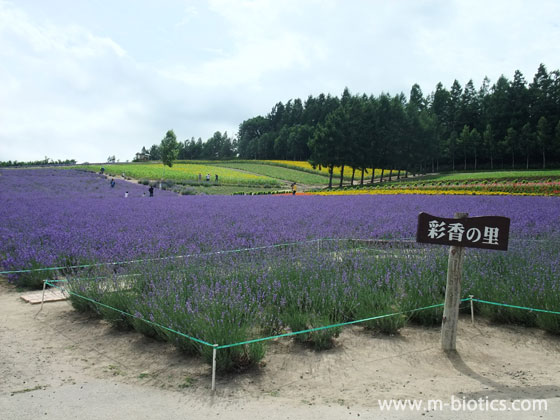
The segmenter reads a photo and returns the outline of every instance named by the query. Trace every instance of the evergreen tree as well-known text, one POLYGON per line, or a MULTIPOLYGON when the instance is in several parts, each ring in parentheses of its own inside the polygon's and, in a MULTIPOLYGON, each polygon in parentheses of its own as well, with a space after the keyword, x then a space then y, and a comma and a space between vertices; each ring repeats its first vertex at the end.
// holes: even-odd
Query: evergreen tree
MULTIPOLYGON (((557 124, 555 129, 554 142, 554 148, 557 158, 560 154, 560 119, 557 124)), ((558 159, 557 162, 558 164, 558 159)))
POLYGON ((529 94, 530 100, 529 115, 530 121, 533 126, 537 126, 538 121, 541 117, 545 117, 547 121, 554 112, 553 96, 551 94, 552 82, 545 65, 541 63, 538 68, 537 72, 534 77, 532 82, 529 87, 529 94))
POLYGON ((469 153, 470 145, 470 135, 471 131, 469 126, 465 125, 462 130, 457 140, 457 146, 459 150, 460 150, 464 160, 464 166, 463 170, 467 170, 467 157, 469 153))
POLYGON ((462 96, 462 88, 460 84, 457 80, 454 80, 450 92, 449 109, 449 113, 448 117, 451 130, 458 132, 463 128, 464 124, 461 124, 461 118, 462 96))
POLYGON ((517 131, 512 127, 507 129, 503 144, 506 151, 511 154, 512 164, 512 169, 515 169, 515 154, 518 148, 519 136, 517 131))
POLYGON ((510 117, 508 109, 509 91, 509 81, 502 75, 492 87, 492 93, 489 102, 489 122, 492 126, 496 138, 501 139, 505 138, 507 130, 510 126, 510 117))
POLYGON ((483 144, 485 149, 488 154, 490 161, 490 169, 494 169, 493 163, 496 152, 496 144, 494 135, 492 129, 491 124, 487 124, 483 134, 483 144))
POLYGON ((320 124, 316 129, 313 136, 309 142, 309 148, 311 151, 311 156, 309 162, 313 168, 317 168, 321 169, 323 167, 328 168, 329 178, 328 188, 332 188, 332 180, 334 167, 336 142, 335 134, 330 127, 320 124))
POLYGON ((546 167, 546 155, 549 148, 550 135, 548 122, 546 117, 543 116, 539 118, 537 125, 537 130, 536 134, 537 138, 537 142, 541 152, 542 156, 542 168, 545 169, 546 167))
POLYGON ((528 121, 530 104, 528 91, 526 85, 525 79, 520 71, 516 69, 513 80, 510 84, 508 91, 508 97, 506 111, 510 119, 509 126, 514 128, 519 132, 524 124, 528 121))
POLYGON ((528 122, 521 128, 520 143, 526 158, 526 169, 529 169, 529 162, 531 153, 534 148, 534 134, 532 130, 531 126, 529 122, 528 122))
POLYGON ((458 136, 456 131, 453 130, 450 134, 449 138, 448 138, 446 146, 447 150, 452 162, 452 170, 455 171, 455 156, 457 145, 457 140, 458 136))
POLYGON ((479 106, 478 97, 475 90, 474 85, 472 80, 469 80, 465 86, 461 98, 458 120, 458 124, 467 125, 474 128, 479 126, 479 106))
POLYGON ((469 138, 470 148, 473 154, 474 160, 474 170, 476 171, 478 167, 478 155, 481 145, 482 139, 480 134, 476 128, 473 128, 470 134, 469 138))

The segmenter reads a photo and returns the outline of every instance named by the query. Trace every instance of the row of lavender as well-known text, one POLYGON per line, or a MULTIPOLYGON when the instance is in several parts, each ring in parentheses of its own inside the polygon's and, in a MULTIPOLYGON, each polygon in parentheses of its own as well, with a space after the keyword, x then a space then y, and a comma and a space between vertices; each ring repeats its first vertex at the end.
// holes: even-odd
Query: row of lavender
POLYGON ((121 181, 112 189, 107 179, 99 175, 68 170, 4 170, 0 171, 0 238, 0 253, 3 269, 12 270, 107 261, 119 261, 145 257, 196 253, 323 238, 410 238, 414 236, 418 212, 422 211, 451 218, 456 211, 468 212, 472 215, 500 214, 512 218, 512 239, 535 239, 544 235, 557 237, 560 231, 558 199, 547 197, 462 197, 386 196, 324 197, 178 196, 169 192, 156 190, 154 198, 144 196, 148 187, 121 181))
MULTIPOLYGON (((224 254, 217 254, 153 262, 98 268, 71 277, 68 285, 75 294, 72 301, 77 309, 96 312, 120 328, 135 328, 146 335, 170 341, 189 353, 201 355, 211 364, 212 348, 144 321, 149 321, 212 344, 227 345, 270 336, 332 325, 387 314, 402 313, 398 315, 360 323, 364 328, 394 334, 409 321, 430 325, 441 324, 442 308, 417 311, 413 310, 444 302, 447 262, 447 251, 445 247, 405 244, 386 246, 380 249, 356 247, 356 242, 340 241, 307 242, 295 245, 224 254), (82 298, 87 297, 109 307, 100 306, 82 298)), ((514 242, 507 253, 469 249, 466 256, 463 283, 463 296, 471 294, 487 300, 558 311, 560 307, 560 270, 557 263, 560 247, 559 241, 514 242)), ((539 327, 554 333, 560 333, 560 316, 493 306, 478 306, 479 310, 492 319, 539 327)), ((256 363, 265 355, 266 341, 220 349, 217 364, 220 370, 231 370, 256 363)), ((292 336, 297 340, 318 349, 331 347, 341 328, 336 327, 292 336)))

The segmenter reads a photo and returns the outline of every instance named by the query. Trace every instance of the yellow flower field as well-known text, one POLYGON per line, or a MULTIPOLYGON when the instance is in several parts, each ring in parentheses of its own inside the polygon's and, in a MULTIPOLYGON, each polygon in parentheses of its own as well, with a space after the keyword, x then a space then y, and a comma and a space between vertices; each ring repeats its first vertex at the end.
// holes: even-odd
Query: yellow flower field
POLYGON ((216 173, 221 184, 265 185, 264 184, 276 185, 279 183, 274 179, 266 176, 249 173, 237 170, 211 165, 187 163, 175 163, 171 168, 159 163, 129 163, 126 164, 83 165, 77 168, 84 170, 88 170, 99 172, 102 166, 105 168, 105 173, 109 175, 113 175, 117 176, 123 174, 128 177, 139 179, 157 180, 163 178, 176 181, 182 181, 197 182, 199 172, 200 174, 204 183, 207 174, 210 174, 210 181, 214 182, 216 173))
MULTIPOLYGON (((270 160, 269 162, 276 163, 288 166, 310 170, 312 170, 328 175, 328 169, 324 167, 314 169, 307 161, 300 161, 278 160, 270 160)), ((345 177, 350 177, 353 170, 349 167, 345 167, 345 171, 344 173, 345 177)), ((333 176, 340 176, 341 167, 335 167, 333 171, 333 176)), ((378 177, 381 173, 381 169, 375 169, 375 176, 378 177)), ((365 175, 365 178, 371 177, 371 168, 368 168, 368 174, 365 175)), ((356 171, 355 177, 361 177, 361 171, 356 171)), ((389 175, 388 170, 385 170, 384 177, 389 175)), ((396 171, 394 171, 392 175, 396 175, 396 171)))
POLYGON ((376 188, 372 189, 350 190, 335 190, 315 192, 310 192, 306 194, 329 196, 327 195, 386 195, 409 194, 432 195, 501 195, 505 196, 510 195, 530 195, 535 196, 543 194, 527 193, 495 192, 489 191, 479 192, 481 191, 459 190, 447 190, 425 189, 401 189, 376 188))

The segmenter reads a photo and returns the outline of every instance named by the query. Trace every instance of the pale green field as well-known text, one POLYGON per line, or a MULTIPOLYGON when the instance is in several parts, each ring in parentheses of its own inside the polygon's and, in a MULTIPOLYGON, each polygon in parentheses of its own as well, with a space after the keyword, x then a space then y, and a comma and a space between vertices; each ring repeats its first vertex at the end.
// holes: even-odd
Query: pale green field
POLYGON ((560 170, 527 170, 525 171, 498 171, 476 172, 464 172, 443 174, 431 177, 428 179, 436 181, 459 181, 483 179, 499 179, 503 178, 514 179, 537 178, 560 177, 560 170))
POLYGON ((215 165, 188 163, 175 163, 171 168, 163 165, 162 163, 127 163, 123 164, 81 165, 72 168, 99 172, 102 166, 105 168, 105 173, 109 175, 119 176, 124 173, 126 177, 137 179, 157 180, 162 179, 172 180, 177 182, 198 183, 198 175, 201 174, 202 182, 206 182, 206 175, 210 173, 210 180, 213 184, 216 173, 219 178, 219 183, 225 185, 278 186, 279 182, 275 179, 264 175, 249 173, 215 165))
POLYGON ((262 163, 234 162, 217 163, 216 166, 223 167, 233 168, 282 180, 304 184, 315 185, 326 185, 329 179, 319 174, 310 173, 300 170, 262 163))

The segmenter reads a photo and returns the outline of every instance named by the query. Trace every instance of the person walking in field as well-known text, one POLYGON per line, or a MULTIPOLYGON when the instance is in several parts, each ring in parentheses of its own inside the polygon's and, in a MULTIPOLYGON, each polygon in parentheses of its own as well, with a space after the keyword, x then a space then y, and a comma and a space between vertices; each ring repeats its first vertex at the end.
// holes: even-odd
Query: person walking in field
POLYGON ((126 191, 124 197, 127 198, 128 196, 128 191, 126 191))
POLYGON ((111 189, 112 188, 116 187, 115 186, 115 181, 113 177, 110 182, 111 189))
POLYGON ((154 190, 153 186, 150 186, 149 191, 148 189, 149 193, 149 196, 152 197, 153 197, 154 190))
POLYGON ((216 174, 215 177, 215 183, 218 183, 218 178, 219 180, 218 175, 219 174, 216 174))
POLYGON ((293 182, 291 186, 292 190, 292 195, 296 195, 297 187, 297 185, 295 181, 294 184, 293 182))
POLYGON ((209 182, 210 180, 210 176, 209 172, 206 176, 206 181, 209 182))

